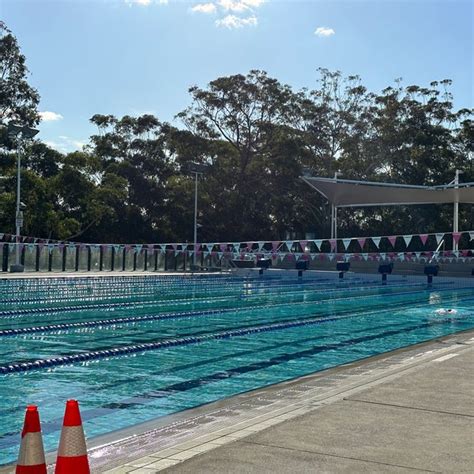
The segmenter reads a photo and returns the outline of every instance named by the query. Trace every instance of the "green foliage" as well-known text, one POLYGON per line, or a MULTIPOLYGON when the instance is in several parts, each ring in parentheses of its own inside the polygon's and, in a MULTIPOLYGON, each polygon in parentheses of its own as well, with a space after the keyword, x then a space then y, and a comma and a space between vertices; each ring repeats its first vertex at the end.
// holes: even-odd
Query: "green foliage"
POLYGON ((0 124, 4 124, 11 121, 21 123, 30 126, 35 125, 39 120, 36 108, 39 102, 39 95, 37 91, 28 84, 26 79, 28 72, 25 62, 25 57, 21 53, 16 38, 6 26, 3 22, 0 21, 0 124))

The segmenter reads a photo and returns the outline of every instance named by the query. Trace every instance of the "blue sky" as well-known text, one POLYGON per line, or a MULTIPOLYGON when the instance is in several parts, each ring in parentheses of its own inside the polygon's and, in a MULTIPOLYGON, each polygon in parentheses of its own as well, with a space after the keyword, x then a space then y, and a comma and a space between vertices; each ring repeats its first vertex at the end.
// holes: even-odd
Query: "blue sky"
POLYGON ((473 106, 473 48, 474 1, 468 0, 398 0, 394 1, 330 0, 297 1, 293 0, 212 0, 190 1, 166 0, 0 0, 0 17, 17 36, 31 72, 30 81, 41 93, 40 111, 45 112, 40 128, 40 138, 63 151, 79 148, 96 129, 87 120, 95 113, 122 115, 129 114, 154 113, 162 120, 172 121, 174 116, 191 103, 187 90, 191 85, 203 86, 219 76, 247 72, 252 68, 263 69, 276 78, 297 88, 316 86, 317 68, 339 69, 345 74, 359 74, 368 89, 379 91, 401 76, 404 84, 428 85, 431 80, 454 79, 453 91, 457 108, 473 106))

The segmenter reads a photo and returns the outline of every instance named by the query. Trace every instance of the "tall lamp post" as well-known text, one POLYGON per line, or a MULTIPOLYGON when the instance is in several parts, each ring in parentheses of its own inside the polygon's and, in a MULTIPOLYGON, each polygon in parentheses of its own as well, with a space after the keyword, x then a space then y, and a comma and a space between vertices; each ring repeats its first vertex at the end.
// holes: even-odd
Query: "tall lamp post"
POLYGON ((16 230, 15 264, 10 265, 10 272, 24 272, 24 266, 20 264, 20 240, 21 228, 23 225, 23 214, 24 206, 21 201, 21 151, 24 151, 25 145, 27 140, 31 140, 39 131, 39 130, 26 126, 17 125, 10 122, 7 127, 8 136, 11 138, 16 138, 19 143, 17 153, 17 181, 16 204, 15 224, 16 230))
POLYGON ((189 163, 187 170, 190 174, 194 175, 195 184, 194 203, 194 233, 193 240, 194 244, 193 249, 194 249, 193 258, 193 266, 195 269, 197 262, 197 239, 198 223, 197 219, 198 209, 198 183, 199 177, 203 175, 209 166, 207 165, 195 163, 189 163))
MULTIPOLYGON (((331 221, 331 239, 333 239, 337 240, 337 206, 336 206, 332 204, 331 207, 331 212, 332 216, 331 221)), ((335 172, 334 177, 334 181, 337 182, 338 177, 342 175, 342 173, 340 172, 335 172)), ((337 242, 336 244, 336 253, 337 251, 337 242)))

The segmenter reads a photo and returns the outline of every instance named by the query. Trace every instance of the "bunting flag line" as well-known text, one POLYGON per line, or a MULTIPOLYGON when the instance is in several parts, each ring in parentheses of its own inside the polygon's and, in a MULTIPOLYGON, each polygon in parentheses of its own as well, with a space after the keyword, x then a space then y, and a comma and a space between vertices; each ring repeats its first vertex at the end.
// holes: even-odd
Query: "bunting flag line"
POLYGON ((36 249, 40 253, 45 246, 54 259, 59 258, 62 251, 73 252, 84 251, 96 257, 99 252, 104 253, 112 250, 116 253, 123 251, 139 254, 144 251, 177 256, 185 253, 190 256, 195 255, 202 255, 206 258, 231 258, 234 254, 239 258, 258 258, 287 259, 330 260, 337 258, 355 261, 383 260, 414 261, 428 262, 432 259, 439 259, 445 261, 472 261, 474 249, 468 249, 474 239, 474 231, 423 234, 333 239, 324 239, 272 241, 256 241, 225 243, 203 243, 194 245, 189 243, 135 244, 103 244, 57 241, 50 239, 42 239, 35 237, 19 236, 18 241, 15 235, 0 233, 0 245, 32 252, 36 249), (370 238, 379 251, 382 239, 387 239, 391 246, 391 252, 368 253, 363 251, 368 239, 370 238), (448 245, 463 243, 464 248, 458 251, 448 251, 439 252, 439 246, 444 239, 448 245), (413 252, 396 248, 402 238, 407 247, 413 243, 413 252), (352 241, 357 241, 361 252, 348 253, 352 241), (325 253, 329 250, 335 257, 321 252, 322 242, 328 242, 323 246, 325 253), (338 244, 345 253, 338 253, 338 244), (424 251, 419 251, 420 244, 423 245, 424 251))

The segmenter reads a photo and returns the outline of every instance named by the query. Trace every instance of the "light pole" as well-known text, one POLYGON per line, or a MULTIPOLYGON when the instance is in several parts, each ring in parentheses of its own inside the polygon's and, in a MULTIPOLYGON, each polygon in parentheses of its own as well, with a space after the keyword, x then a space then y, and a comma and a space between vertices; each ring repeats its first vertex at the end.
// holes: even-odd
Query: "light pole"
POLYGON ((31 139, 39 132, 39 130, 26 126, 17 125, 10 122, 7 127, 8 136, 11 138, 17 138, 19 143, 17 151, 17 181, 16 204, 15 222, 16 232, 15 264, 10 266, 10 272, 21 272, 25 269, 20 263, 20 247, 19 249, 21 228, 23 225, 23 211, 25 206, 21 203, 21 151, 25 149, 26 140, 31 139))
MULTIPOLYGON (((338 207, 333 204, 331 206, 331 239, 337 240, 337 208, 338 207)), ((337 182, 338 177, 342 175, 342 173, 340 172, 335 172, 334 177, 334 181, 337 182)), ((336 244, 336 253, 337 251, 337 242, 336 244)))
MULTIPOLYGON (((456 196, 454 204, 453 217, 453 233, 457 233, 459 230, 459 206, 458 197, 456 196)), ((450 183, 455 185, 455 189, 459 189, 459 177, 462 172, 461 170, 456 170, 455 175, 455 179, 450 183)), ((454 236, 453 239, 453 250, 456 251, 458 250, 458 243, 454 240, 454 236)))
POLYGON ((193 258, 193 267, 196 268, 197 258, 197 236, 198 224, 197 220, 198 206, 198 184, 199 176, 202 176, 208 167, 209 166, 201 164, 195 163, 190 163, 188 167, 188 172, 194 176, 195 182, 194 205, 194 236, 193 243, 194 241, 193 251, 194 249, 193 258))

